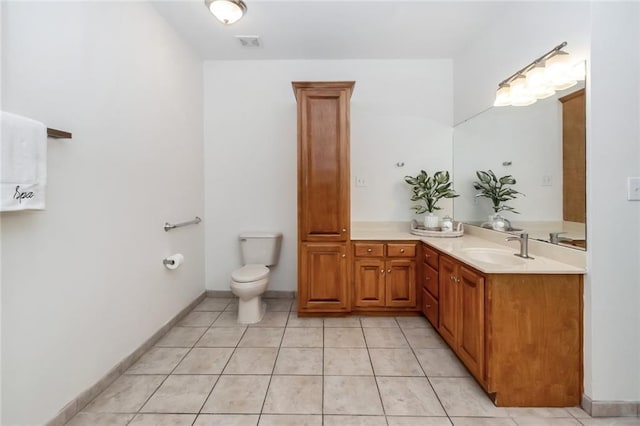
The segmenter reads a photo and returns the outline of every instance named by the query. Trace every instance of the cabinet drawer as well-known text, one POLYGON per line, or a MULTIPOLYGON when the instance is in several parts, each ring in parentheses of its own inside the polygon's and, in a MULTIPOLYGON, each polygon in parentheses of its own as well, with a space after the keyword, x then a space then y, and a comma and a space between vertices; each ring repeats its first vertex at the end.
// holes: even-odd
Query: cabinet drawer
POLYGON ((415 257, 416 251, 416 244, 406 243, 387 243, 387 257, 415 257))
POLYGON ((431 324, 437 329, 438 327, 439 310, 438 301, 435 300, 428 291, 423 288, 422 292, 422 311, 431 324))
POLYGON ((355 256, 360 257, 384 257, 384 243, 354 243, 355 256))
POLYGON ((433 268, 437 270, 439 266, 439 255, 436 251, 425 245, 422 246, 423 250, 423 258, 424 262, 433 268))
POLYGON ((433 296, 436 300, 439 296, 438 272, 427 264, 424 262, 422 270, 422 283, 423 287, 427 289, 433 296))

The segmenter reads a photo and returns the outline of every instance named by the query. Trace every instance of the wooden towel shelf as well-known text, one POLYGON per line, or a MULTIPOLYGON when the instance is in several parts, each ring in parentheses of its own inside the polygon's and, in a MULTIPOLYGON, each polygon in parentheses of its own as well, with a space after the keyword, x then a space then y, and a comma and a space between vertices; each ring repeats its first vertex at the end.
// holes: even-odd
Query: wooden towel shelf
POLYGON ((51 138, 60 139, 71 139, 72 137, 72 133, 56 129, 51 128, 47 128, 47 136, 51 138))

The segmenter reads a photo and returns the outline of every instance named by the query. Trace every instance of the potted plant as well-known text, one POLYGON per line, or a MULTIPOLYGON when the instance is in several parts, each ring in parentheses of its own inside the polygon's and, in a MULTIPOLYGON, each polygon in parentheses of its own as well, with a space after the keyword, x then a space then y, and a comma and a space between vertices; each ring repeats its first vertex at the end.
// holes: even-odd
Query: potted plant
POLYGON ((516 184, 516 180, 510 175, 506 175, 498 178, 492 170, 475 172, 479 180, 473 182, 474 189, 481 191, 474 196, 489 198, 492 202, 492 207, 495 215, 490 216, 491 228, 504 230, 505 224, 498 212, 507 211, 519 214, 514 208, 503 203, 515 199, 519 195, 525 195, 511 187, 516 184))
POLYGON ((411 201, 422 201, 425 205, 417 204, 412 207, 417 214, 428 213, 425 217, 424 222, 426 228, 435 228, 438 226, 439 218, 433 214, 437 210, 442 209, 436 205, 440 199, 447 198, 454 198, 460 196, 452 188, 453 182, 450 181, 450 176, 448 171, 436 171, 433 176, 429 176, 423 169, 417 176, 405 176, 405 182, 412 186, 412 194, 411 201))

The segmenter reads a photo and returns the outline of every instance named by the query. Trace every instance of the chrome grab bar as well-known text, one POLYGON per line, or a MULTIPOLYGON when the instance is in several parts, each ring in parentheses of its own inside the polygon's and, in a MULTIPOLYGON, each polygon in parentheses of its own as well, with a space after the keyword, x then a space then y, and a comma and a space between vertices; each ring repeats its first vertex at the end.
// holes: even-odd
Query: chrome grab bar
POLYGON ((195 224, 199 224, 202 220, 201 218, 196 216, 194 220, 184 222, 176 224, 171 224, 167 222, 165 223, 164 228, 165 232, 169 231, 169 230, 189 225, 195 224))

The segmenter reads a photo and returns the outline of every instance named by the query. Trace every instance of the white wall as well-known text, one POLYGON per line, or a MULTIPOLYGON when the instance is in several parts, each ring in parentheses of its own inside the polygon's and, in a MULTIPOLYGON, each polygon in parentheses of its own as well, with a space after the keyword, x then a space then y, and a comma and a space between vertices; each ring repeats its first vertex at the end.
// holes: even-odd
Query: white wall
POLYGON ((517 181, 513 188, 524 194, 506 204, 516 209, 520 214, 505 212, 500 214, 512 221, 562 221, 562 143, 561 104, 555 96, 540 101, 528 107, 498 107, 492 108, 455 127, 453 148, 455 189, 461 196, 455 199, 455 219, 463 221, 488 221, 488 215, 493 213, 491 199, 474 197, 479 192, 473 188, 473 182, 477 180, 476 171, 492 169, 498 177, 511 174, 517 181), (543 176, 551 176, 551 186, 543 185, 543 176), (511 166, 504 166, 502 162, 511 162, 511 166))
POLYGON ((459 123, 488 108, 493 104, 498 83, 563 41, 569 42, 566 49, 577 61, 587 57, 589 46, 590 2, 539 1, 541 2, 504 2, 504 13, 496 19, 495 24, 481 33, 464 49, 454 56, 454 123, 459 123))
MULTIPOLYGON (((413 217, 408 186, 403 183, 403 175, 417 174, 422 167, 431 172, 442 169, 451 170, 452 74, 451 60, 418 60, 396 61, 353 60, 349 61, 210 61, 205 63, 205 178, 206 200, 206 280, 208 289, 227 290, 231 271, 241 264, 237 234, 249 230, 275 230, 285 233, 279 266, 274 267, 270 290, 295 290, 297 286, 297 169, 296 102, 291 85, 291 81, 322 80, 355 80, 356 84, 351 103, 351 205, 353 221, 407 221, 413 217), (355 176, 366 177, 368 187, 354 187, 355 176), (400 160, 406 164, 402 169, 395 166, 400 160)), ((450 211, 450 199, 441 204, 450 211)))
POLYGON ((3 109, 42 121, 49 126, 73 132, 73 140, 49 140, 47 211, 2 213, 2 425, 37 425, 51 419, 65 404, 103 376, 112 367, 142 343, 204 290, 203 225, 165 233, 162 228, 164 221, 182 221, 203 213, 202 114, 202 65, 151 6, 145 3, 97 2, 3 3, 2 59, 3 109), (175 272, 164 269, 160 261, 173 252, 185 253, 185 265, 175 272))
POLYGON ((593 3, 591 23, 592 36, 589 86, 587 90, 588 113, 587 144, 587 228, 589 247, 587 254, 588 273, 585 284, 585 372, 585 393, 594 400, 615 400, 640 401, 640 261, 640 201, 627 201, 627 176, 640 176, 640 4, 634 2, 622 3, 593 3))

